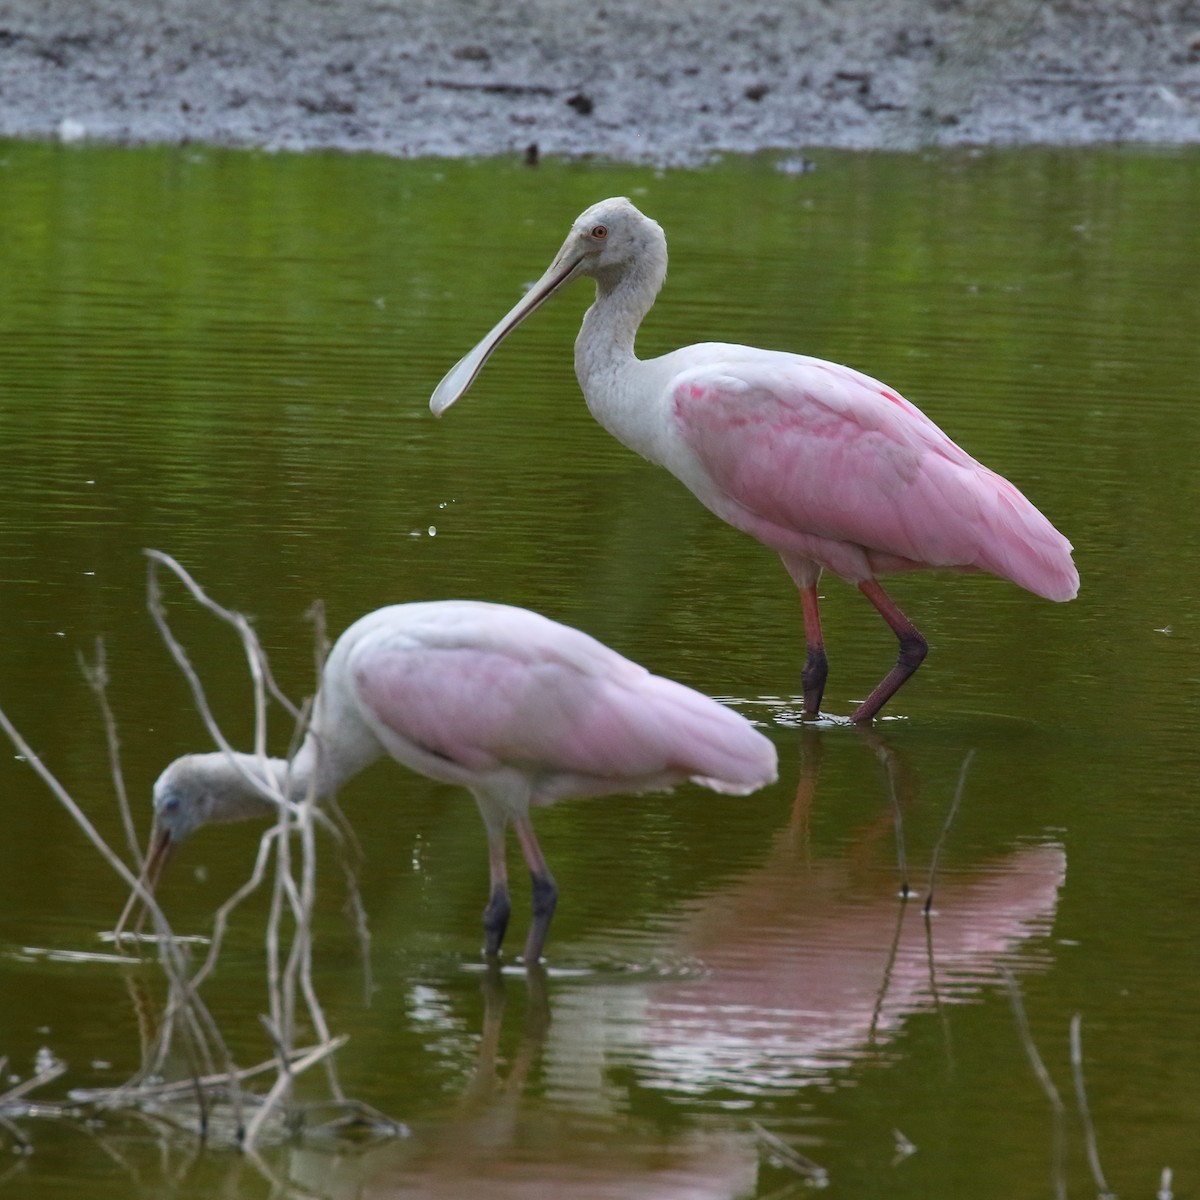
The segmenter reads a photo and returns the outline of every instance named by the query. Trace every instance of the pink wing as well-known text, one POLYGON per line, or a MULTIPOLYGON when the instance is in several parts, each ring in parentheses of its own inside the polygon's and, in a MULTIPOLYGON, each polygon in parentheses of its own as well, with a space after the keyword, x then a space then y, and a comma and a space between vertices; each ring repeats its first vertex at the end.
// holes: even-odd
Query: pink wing
POLYGON ((367 641, 354 656, 353 672, 358 694, 379 722, 396 735, 474 774, 509 766, 530 774, 540 798, 665 787, 689 778, 720 791, 747 793, 775 779, 775 747, 739 714, 682 685, 655 676, 583 634, 521 610, 479 605, 474 629, 460 628, 456 638, 387 636, 367 641))
POLYGON ((681 372, 671 383, 670 398, 678 432, 707 469, 729 506, 719 514, 783 551, 804 555, 851 579, 917 567, 979 569, 1003 576, 1040 595, 1057 600, 1073 598, 1079 585, 1068 542, 1012 484, 971 458, 913 405, 871 378, 844 367, 814 359, 774 354, 759 359, 681 372))

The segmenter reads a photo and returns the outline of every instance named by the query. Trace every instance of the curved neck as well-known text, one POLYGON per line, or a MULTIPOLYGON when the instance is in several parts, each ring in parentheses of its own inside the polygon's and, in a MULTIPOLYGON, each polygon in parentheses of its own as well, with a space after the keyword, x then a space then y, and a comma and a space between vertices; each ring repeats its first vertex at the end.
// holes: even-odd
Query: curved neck
POLYGON ((634 347, 638 328, 651 307, 666 278, 665 255, 661 261, 656 258, 640 258, 595 274, 597 290, 596 300, 586 312, 575 345, 576 373, 585 394, 590 400, 592 392, 607 379, 637 361, 634 347))
POLYGON ((290 760, 241 752, 229 754, 220 751, 195 757, 207 780, 210 809, 208 821, 232 821, 273 814, 277 810, 269 795, 281 793, 290 801, 318 800, 328 795, 380 753, 379 749, 326 746, 319 733, 310 730, 299 750, 290 760))
POLYGON ((313 782, 313 763, 303 748, 292 760, 274 757, 264 758, 251 753, 237 752, 230 754, 218 752, 196 757, 208 760, 205 770, 208 784, 211 809, 210 819, 216 821, 231 821, 275 812, 275 807, 268 794, 281 793, 291 802, 301 801, 309 795, 313 782))

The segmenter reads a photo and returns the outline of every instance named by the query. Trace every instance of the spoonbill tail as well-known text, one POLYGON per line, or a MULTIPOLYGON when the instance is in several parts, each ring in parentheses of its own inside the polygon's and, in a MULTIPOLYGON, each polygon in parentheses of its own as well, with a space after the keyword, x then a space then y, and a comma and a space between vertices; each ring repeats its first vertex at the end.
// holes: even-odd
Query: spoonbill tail
POLYGON ((805 712, 818 713, 828 669, 820 622, 816 583, 825 568, 857 585, 899 638, 899 661, 853 713, 856 722, 872 719, 926 657, 927 642, 877 581, 884 574, 922 569, 991 572, 1049 600, 1069 601, 1079 590, 1070 544, 1016 487, 969 456, 913 405, 890 388, 850 368, 810 357, 725 343, 696 344, 646 361, 635 357, 635 335, 666 277, 667 255, 663 229, 623 197, 594 204, 578 218, 548 270, 490 333, 446 374, 430 399, 431 410, 439 416, 466 391, 498 344, 557 289, 581 276, 594 278, 597 298, 587 312, 575 344, 575 369, 591 414, 618 440, 676 476, 716 515, 777 551, 800 591, 807 649, 802 676, 805 712))
POLYGON ((289 800, 325 795, 384 754, 428 778, 466 786, 476 798, 487 832, 491 889, 484 915, 485 953, 498 955, 510 914, 505 848, 506 827, 513 823, 533 884, 533 919, 523 954, 527 963, 539 960, 558 894, 531 824, 530 809, 565 798, 664 790, 689 780, 721 793, 745 795, 776 779, 775 746, 740 714, 681 684, 652 674, 589 636, 524 609, 480 602, 445 601, 391 605, 360 618, 339 637, 326 662, 305 740, 290 761, 219 752, 186 755, 169 764, 154 785, 155 832, 147 878, 154 881, 171 847, 205 823, 272 815, 276 810, 254 782, 279 779, 289 800))

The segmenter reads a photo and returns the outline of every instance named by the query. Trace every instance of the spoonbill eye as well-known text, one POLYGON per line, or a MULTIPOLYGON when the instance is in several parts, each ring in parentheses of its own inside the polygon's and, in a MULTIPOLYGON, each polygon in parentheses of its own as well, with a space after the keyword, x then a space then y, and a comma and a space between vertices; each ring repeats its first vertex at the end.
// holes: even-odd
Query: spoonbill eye
POLYGON ((600 224, 593 227, 591 231, 591 236, 598 240, 602 240, 607 237, 608 230, 605 225, 600 224))

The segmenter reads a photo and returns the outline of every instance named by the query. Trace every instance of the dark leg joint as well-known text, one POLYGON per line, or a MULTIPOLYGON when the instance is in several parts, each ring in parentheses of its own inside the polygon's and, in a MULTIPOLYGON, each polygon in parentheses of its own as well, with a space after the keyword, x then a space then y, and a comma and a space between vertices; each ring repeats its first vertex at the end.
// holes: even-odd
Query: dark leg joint
POLYGON ((807 651, 806 661, 802 673, 802 682, 805 713, 815 714, 819 712, 828 673, 828 658, 823 648, 810 646, 807 651))
POLYGON ((544 874, 531 872, 532 886, 532 920, 523 956, 526 966, 535 965, 540 961, 549 927, 557 904, 558 892, 555 882, 548 872, 544 874))
POLYGON ((916 670, 924 660, 928 652, 928 643, 921 634, 914 630, 909 634, 900 637, 900 648, 897 665, 910 674, 916 670))
POLYGON ((535 920, 543 921, 548 924, 553 915, 557 905, 558 891, 556 884, 552 876, 547 875, 532 875, 532 910, 535 920))
POLYGON ((499 954, 511 913, 511 903, 507 889, 497 888, 492 893, 483 915, 483 922, 485 933, 485 944, 484 951, 487 956, 493 957, 499 954))

